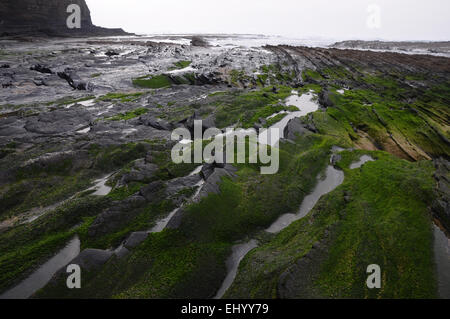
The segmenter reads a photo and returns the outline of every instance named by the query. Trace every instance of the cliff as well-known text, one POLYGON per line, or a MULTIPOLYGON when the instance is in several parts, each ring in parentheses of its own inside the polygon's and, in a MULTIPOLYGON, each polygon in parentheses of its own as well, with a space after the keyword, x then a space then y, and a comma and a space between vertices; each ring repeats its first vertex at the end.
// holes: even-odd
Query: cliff
POLYGON ((121 35, 126 35, 127 33, 121 29, 110 29, 98 27, 92 24, 90 12, 85 0, 2 0, 0 3, 0 36, 21 35, 37 35, 60 36, 98 36, 121 35), (76 4, 80 6, 81 10, 81 28, 77 29, 69 29, 66 24, 67 17, 71 14, 66 12, 67 8, 70 4, 76 4))

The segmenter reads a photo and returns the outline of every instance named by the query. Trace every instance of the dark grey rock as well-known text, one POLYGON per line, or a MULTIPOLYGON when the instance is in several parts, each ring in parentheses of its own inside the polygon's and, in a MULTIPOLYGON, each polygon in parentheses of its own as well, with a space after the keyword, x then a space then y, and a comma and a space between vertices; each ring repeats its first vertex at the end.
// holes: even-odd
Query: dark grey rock
POLYGON ((255 123, 253 127, 254 129, 258 131, 263 128, 263 127, 264 126, 259 123, 255 123))
POLYGON ((450 162, 443 158, 439 158, 434 160, 436 171, 434 177, 436 181, 436 184, 434 192, 435 194, 435 199, 432 204, 431 209, 434 217, 437 218, 447 231, 450 233, 450 162))
POLYGON ((158 193, 164 189, 164 185, 163 182, 159 181, 155 181, 144 187, 140 190, 140 195, 144 197, 147 201, 152 202, 156 201, 158 198, 158 193))
POLYGON ((201 120, 202 122, 202 132, 210 128, 212 128, 216 127, 215 120, 215 115, 213 114, 204 119, 198 114, 197 113, 199 112, 194 112, 194 114, 187 119, 186 120, 184 124, 186 128, 192 132, 193 134, 194 130, 194 121, 198 121, 201 120))
POLYGON ((120 259, 121 259, 127 256, 130 252, 128 249, 122 246, 123 247, 121 247, 117 250, 115 251, 115 255, 120 259))
POLYGON ((111 49, 107 51, 106 50, 105 55, 109 57, 113 56, 117 56, 120 54, 114 50, 111 49))
POLYGON ((180 208, 176 213, 171 219, 168 224, 167 223, 166 229, 178 229, 181 225, 181 224, 186 212, 185 212, 184 208, 180 208))
POLYGON ((25 127, 27 131, 40 134, 60 134, 73 132, 89 125, 91 121, 92 117, 91 113, 87 110, 75 108, 68 109, 60 109, 53 111, 40 113, 37 117, 33 117, 27 120, 25 127))
POLYGON ((73 88, 77 90, 82 90, 93 91, 94 87, 92 83, 86 82, 82 80, 81 79, 75 72, 74 70, 70 68, 66 68, 63 72, 58 72, 57 75, 61 78, 67 81, 69 85, 73 88))
POLYGON ((309 128, 313 128, 309 126, 308 126, 303 123, 302 122, 300 118, 295 118, 291 120, 290 120, 286 126, 284 130, 284 138, 290 140, 295 140, 297 136, 297 135, 301 135, 308 134, 313 132, 315 132, 309 128))
POLYGON ((203 47, 207 47, 211 45, 206 41, 206 40, 201 37, 197 36, 193 36, 191 40, 191 44, 192 46, 203 47))
POLYGON ((36 158, 30 160, 25 163, 18 168, 21 171, 25 173, 27 172, 51 170, 57 167, 61 167, 61 163, 67 163, 64 168, 68 171, 78 171, 84 169, 90 168, 93 162, 88 153, 84 151, 68 151, 64 152, 60 152, 48 153, 40 156, 36 158))
POLYGON ((215 194, 219 194, 220 192, 220 184, 222 180, 223 177, 227 177, 234 178, 236 177, 235 173, 234 175, 235 169, 233 169, 231 165, 227 165, 226 168, 215 168, 213 173, 209 176, 202 188, 202 189, 199 194, 198 199, 199 200, 213 193, 215 194))
POLYGON ((156 164, 147 163, 145 159, 141 159, 135 161, 133 166, 129 172, 124 174, 119 181, 118 186, 119 187, 129 184, 131 182, 143 182, 152 178, 159 168, 156 164))
POLYGON ((198 174, 190 176, 189 176, 173 179, 167 182, 166 185, 166 193, 169 197, 170 196, 174 195, 180 191, 186 188, 191 188, 201 181, 202 177, 198 174))
POLYGON ((331 99, 330 96, 332 93, 327 89, 323 89, 319 95, 319 104, 326 108, 333 107, 334 105, 334 104, 331 99))
MULTIPOLYGON (((198 196, 194 201, 198 201, 212 193, 220 193, 220 188, 221 178, 225 176, 232 178, 237 177, 234 173, 238 170, 234 166, 227 164, 221 168, 215 167, 213 172, 209 176, 198 196)), ((169 222, 166 228, 171 229, 177 229, 179 228, 186 213, 184 208, 182 206, 176 213, 169 222)))
POLYGON ((115 254, 111 251, 95 249, 85 249, 74 259, 69 264, 75 264, 80 266, 83 270, 87 270, 89 271, 94 270, 99 268, 103 265, 115 254))
POLYGON ((200 173, 204 180, 206 180, 213 174, 214 170, 217 167, 213 164, 204 164, 200 173))
POLYGON ((133 232, 126 240, 124 243, 124 247, 130 249, 134 248, 147 239, 148 235, 148 233, 146 232, 133 232))
POLYGON ((331 163, 334 167, 340 160, 341 162, 342 156, 339 154, 333 154, 331 157, 331 163))
POLYGON ((92 237, 100 236, 105 234, 110 233, 119 229, 125 224, 131 221, 139 214, 140 210, 139 210, 146 202, 145 198, 138 195, 134 195, 122 201, 113 203, 111 208, 107 209, 98 216, 90 227, 89 226, 88 235, 92 237))
POLYGON ((207 129, 211 128, 215 128, 216 126, 215 120, 215 116, 213 115, 211 115, 205 119, 202 120, 202 124, 203 128, 207 129))
POLYGON ((42 66, 41 64, 37 64, 30 67, 30 70, 33 70, 42 73, 52 74, 53 72, 50 68, 46 66, 42 66))
POLYGON ((152 163, 153 161, 153 157, 152 152, 148 152, 146 155, 145 159, 146 163, 152 163))
POLYGON ((139 123, 143 125, 150 126, 156 129, 161 130, 165 130, 170 131, 174 128, 172 124, 164 120, 159 118, 155 118, 155 117, 150 115, 146 116, 144 115, 139 118, 139 123))
POLYGON ((314 243, 310 251, 304 256, 291 265, 282 273, 278 279, 277 293, 277 297, 283 299, 299 299, 322 298, 321 292, 319 291, 314 283, 317 279, 320 273, 321 265, 328 256, 329 244, 334 238, 333 234, 328 230, 324 230, 324 238, 320 241, 314 243))

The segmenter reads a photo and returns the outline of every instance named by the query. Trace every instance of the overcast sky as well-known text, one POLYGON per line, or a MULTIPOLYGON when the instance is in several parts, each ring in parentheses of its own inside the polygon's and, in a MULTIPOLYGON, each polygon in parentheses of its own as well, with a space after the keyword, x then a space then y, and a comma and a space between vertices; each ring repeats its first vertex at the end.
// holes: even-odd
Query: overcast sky
POLYGON ((340 39, 431 40, 450 40, 450 0, 277 0, 228 0, 224 1, 214 0, 87 0, 94 24, 106 27, 121 27, 130 32, 141 33, 230 33, 279 35, 298 38, 313 37, 340 39), (371 4, 377 5, 380 9, 380 20, 376 19, 376 8, 368 11, 371 4))

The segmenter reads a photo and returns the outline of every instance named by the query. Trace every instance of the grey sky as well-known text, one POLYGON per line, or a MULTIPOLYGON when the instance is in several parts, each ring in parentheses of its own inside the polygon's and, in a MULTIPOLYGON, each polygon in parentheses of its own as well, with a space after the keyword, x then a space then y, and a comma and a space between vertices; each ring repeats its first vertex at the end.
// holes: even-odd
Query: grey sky
POLYGON ((139 33, 242 33, 280 35, 299 38, 316 37, 343 39, 367 39, 406 40, 450 40, 450 0, 273 0, 229 0, 225 1, 211 0, 87 0, 95 24, 107 27, 122 27, 127 31, 139 33), (377 4, 381 10, 381 28, 371 28, 367 26, 369 4, 377 4))

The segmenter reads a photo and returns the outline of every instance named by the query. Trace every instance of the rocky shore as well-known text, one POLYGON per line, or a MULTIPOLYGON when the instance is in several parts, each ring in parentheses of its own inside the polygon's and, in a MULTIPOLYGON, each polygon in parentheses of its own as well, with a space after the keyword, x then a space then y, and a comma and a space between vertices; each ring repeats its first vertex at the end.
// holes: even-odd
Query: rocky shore
MULTIPOLYGON (((0 267, 5 270, 0 276, 0 291, 4 292, 24 279, 76 235, 80 237, 82 253, 76 259, 86 271, 82 290, 68 290, 60 273, 34 297, 48 298, 207 298, 215 296, 226 274, 225 262, 233 244, 257 237, 263 245, 244 259, 235 282, 226 297, 365 297, 368 292, 358 288, 338 289, 315 266, 327 267, 330 274, 339 272, 338 266, 357 272, 357 279, 364 275, 358 267, 374 259, 396 275, 389 277, 388 290, 370 294, 373 298, 399 296, 406 290, 414 296, 436 296, 433 283, 431 215, 450 231, 448 209, 449 109, 450 62, 446 57, 342 49, 289 46, 244 47, 236 46, 212 46, 196 36, 190 44, 178 44, 139 37, 116 38, 85 38, 0 41, 0 217, 0 267), (318 111, 288 122, 281 145, 281 166, 278 175, 260 175, 258 165, 175 164, 170 160, 172 130, 180 126, 192 130, 193 121, 202 119, 204 127, 226 127, 258 128, 271 126, 294 109, 287 101, 294 94, 313 94, 320 107, 318 111), (296 211, 328 164, 335 144, 347 149, 333 164, 346 173, 346 182, 319 202, 307 221, 299 221, 276 236, 260 233, 282 214, 296 211), (348 166, 364 153, 378 160, 357 170, 349 170, 348 166), (419 258, 423 263, 413 274, 415 286, 400 280, 402 269, 414 269, 419 258), (335 248, 348 255, 347 266, 335 260, 335 248), (346 232, 357 224, 359 234, 376 234, 355 239, 346 232), (299 287, 293 282, 311 274, 317 279, 299 287), (95 196, 95 184, 107 185, 108 192, 95 196)), ((353 281, 347 285, 360 287, 353 281)))

